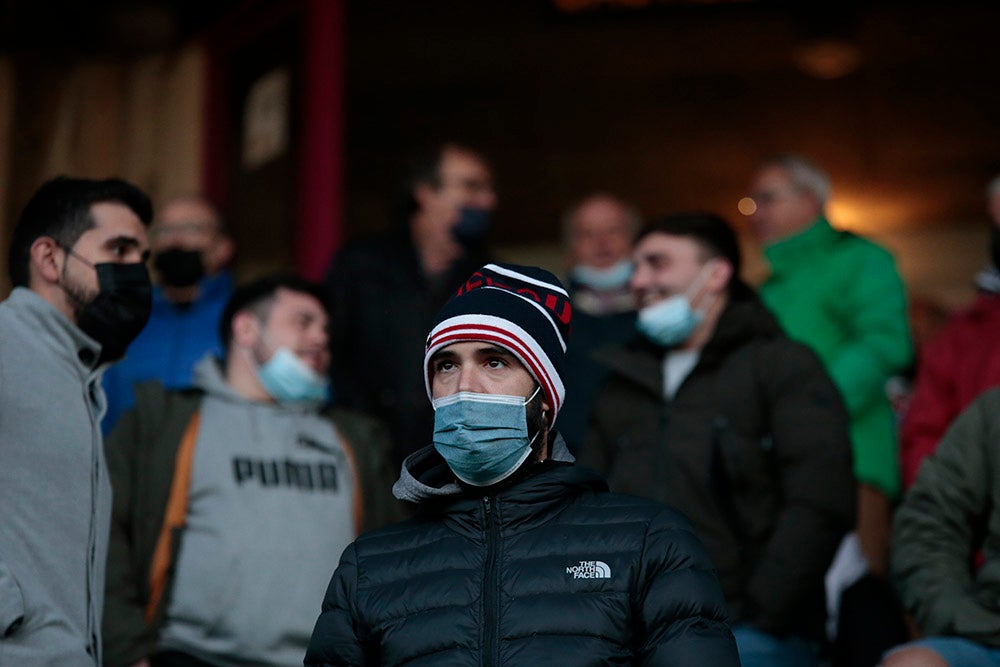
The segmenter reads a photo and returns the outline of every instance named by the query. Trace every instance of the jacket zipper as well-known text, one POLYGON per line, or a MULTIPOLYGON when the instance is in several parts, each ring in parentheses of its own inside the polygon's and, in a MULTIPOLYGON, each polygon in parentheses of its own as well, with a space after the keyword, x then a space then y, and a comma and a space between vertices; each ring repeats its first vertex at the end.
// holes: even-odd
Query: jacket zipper
POLYGON ((498 501, 484 496, 483 501, 487 538, 487 556, 484 580, 484 600, 483 604, 485 633, 482 657, 483 667, 499 666, 499 643, 500 585, 497 564, 499 553, 499 536, 500 531, 498 511, 498 501))

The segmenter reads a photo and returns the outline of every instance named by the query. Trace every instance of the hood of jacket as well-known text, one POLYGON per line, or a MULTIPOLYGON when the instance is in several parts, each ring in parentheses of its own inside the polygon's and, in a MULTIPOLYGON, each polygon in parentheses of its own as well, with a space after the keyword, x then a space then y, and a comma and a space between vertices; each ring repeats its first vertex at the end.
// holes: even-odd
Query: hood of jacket
MULTIPOLYGON (((445 461, 432 445, 428 445, 407 457, 403 462, 400 476, 393 488, 393 494, 397 499, 413 503, 420 504, 430 501, 453 498, 465 495, 481 497, 488 493, 475 494, 471 487, 463 487, 458 482, 445 461)), ((575 460, 561 436, 557 432, 551 431, 554 436, 550 458, 540 464, 536 464, 531 468, 546 467, 544 463, 572 464, 575 460)), ((503 489, 518 485, 516 481, 510 484, 502 483, 488 489, 501 494, 503 489)), ((527 475, 514 475, 515 480, 520 480, 533 474, 529 471, 527 475)))

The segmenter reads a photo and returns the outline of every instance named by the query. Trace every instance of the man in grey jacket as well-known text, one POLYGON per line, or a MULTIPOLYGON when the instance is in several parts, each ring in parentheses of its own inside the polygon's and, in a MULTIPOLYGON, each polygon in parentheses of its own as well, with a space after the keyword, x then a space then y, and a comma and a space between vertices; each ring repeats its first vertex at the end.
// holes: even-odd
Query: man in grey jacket
POLYGON ((144 261, 148 252, 146 228, 152 216, 148 196, 125 181, 58 178, 45 183, 27 204, 14 231, 8 263, 14 292, 0 306, 0 487, 3 491, 3 509, 0 521, 0 666, 66 666, 95 665, 101 661, 100 627, 111 500, 99 423, 106 404, 100 382, 105 366, 121 357, 126 346, 145 324, 150 309, 150 284, 144 261))

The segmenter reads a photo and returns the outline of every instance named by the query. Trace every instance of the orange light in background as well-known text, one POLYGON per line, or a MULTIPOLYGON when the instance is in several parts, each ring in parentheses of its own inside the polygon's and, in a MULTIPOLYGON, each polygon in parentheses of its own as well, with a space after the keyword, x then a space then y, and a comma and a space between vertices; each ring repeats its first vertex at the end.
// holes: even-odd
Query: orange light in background
POLYGON ((753 215, 756 212, 757 208, 756 202, 750 197, 745 197, 740 199, 737 205, 739 212, 745 216, 753 215))
POLYGON ((876 197, 847 194, 834 196, 827 204, 827 215, 834 227, 863 234, 879 233, 903 227, 912 219, 912 213, 908 206, 900 201, 876 197))

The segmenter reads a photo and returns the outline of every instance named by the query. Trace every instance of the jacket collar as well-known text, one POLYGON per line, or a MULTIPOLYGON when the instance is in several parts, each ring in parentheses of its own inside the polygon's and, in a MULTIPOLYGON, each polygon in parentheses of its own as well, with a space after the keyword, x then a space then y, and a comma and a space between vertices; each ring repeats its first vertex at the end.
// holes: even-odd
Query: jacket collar
POLYGON ((25 287, 17 287, 11 293, 7 302, 14 307, 33 335, 43 340, 56 356, 64 359, 77 369, 82 380, 86 381, 97 371, 107 365, 96 367, 97 362, 100 357, 101 345, 85 333, 51 304, 35 292, 25 287))
POLYGON ((812 224, 800 232, 779 240, 767 246, 764 250, 764 254, 775 273, 780 273, 787 267, 800 264, 804 261, 811 261, 809 258, 812 254, 825 248, 838 237, 839 232, 833 228, 824 216, 820 214, 812 224))
MULTIPOLYGON (((701 352, 697 368, 713 368, 719 366, 732 351, 755 339, 783 336, 780 326, 754 293, 750 292, 735 298, 731 297, 720 317, 711 338, 701 352)), ((661 361, 669 350, 651 343, 644 336, 636 335, 630 343, 598 349, 593 355, 595 359, 619 375, 633 382, 657 397, 663 397, 663 370, 661 361)))

